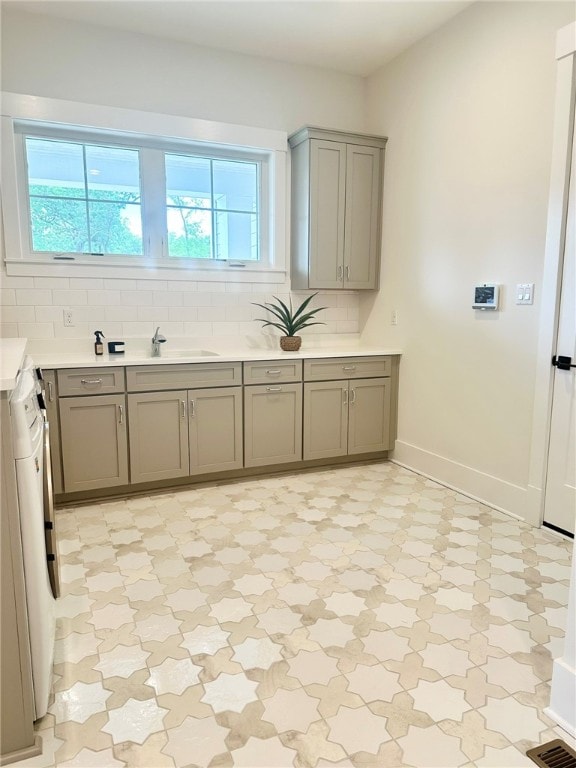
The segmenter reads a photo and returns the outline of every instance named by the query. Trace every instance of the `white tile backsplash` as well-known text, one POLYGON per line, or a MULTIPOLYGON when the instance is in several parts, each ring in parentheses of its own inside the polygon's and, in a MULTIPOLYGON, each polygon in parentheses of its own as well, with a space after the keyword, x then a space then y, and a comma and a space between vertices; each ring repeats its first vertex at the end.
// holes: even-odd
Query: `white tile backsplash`
MULTIPOLYGON (((149 337, 159 324, 163 333, 168 336, 257 336, 262 335, 262 325, 254 319, 265 316, 263 310, 253 306, 253 302, 265 303, 275 295, 287 303, 291 297, 288 282, 278 284, 180 281, 84 278, 11 277, 3 271, 0 295, 0 336, 19 336, 34 339, 60 338, 65 339, 91 339, 95 329, 102 330, 108 338, 120 340, 124 338, 149 337), (63 309, 73 310, 74 326, 64 327, 63 309)), ((319 292, 312 306, 325 306, 330 309, 317 317, 327 323, 306 329, 304 334, 355 334, 359 332, 359 295, 353 292, 319 292)), ((296 307, 310 292, 292 292, 293 303, 296 307)))

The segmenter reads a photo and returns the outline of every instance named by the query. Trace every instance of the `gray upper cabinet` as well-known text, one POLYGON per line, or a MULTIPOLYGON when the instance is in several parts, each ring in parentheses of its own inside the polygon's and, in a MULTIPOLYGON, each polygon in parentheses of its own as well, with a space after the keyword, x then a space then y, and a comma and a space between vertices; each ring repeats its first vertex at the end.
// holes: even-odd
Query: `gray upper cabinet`
POLYGON ((385 138, 305 127, 291 136, 289 142, 292 149, 291 250, 291 278, 293 289, 376 289, 378 285, 381 237, 382 197, 385 138))

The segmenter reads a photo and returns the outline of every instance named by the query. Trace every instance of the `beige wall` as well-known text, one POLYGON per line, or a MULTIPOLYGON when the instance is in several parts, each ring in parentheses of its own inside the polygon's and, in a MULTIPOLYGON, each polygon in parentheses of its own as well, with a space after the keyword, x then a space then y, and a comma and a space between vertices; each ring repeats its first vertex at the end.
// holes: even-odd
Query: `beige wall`
MULTIPOLYGON (((289 133, 308 123, 352 131, 365 129, 365 81, 360 77, 342 74, 316 67, 296 65, 230 53, 2 8, 1 87, 5 91, 283 130, 289 133)), ((91 338, 94 328, 102 329, 108 338, 148 337, 159 324, 167 337, 260 335, 260 324, 253 321, 262 314, 250 302, 269 300, 273 294, 289 297, 289 280, 266 286, 255 283, 202 283, 183 281, 76 278, 6 277, 3 267, 0 273, 0 336, 24 336, 35 339, 64 338, 91 338), (63 326, 63 310, 69 308, 74 311, 75 327, 63 326)), ((350 292, 339 295, 327 293, 315 300, 330 308, 322 318, 327 323, 310 329, 305 333, 358 333, 358 295, 350 292)))
POLYGON ((574 19, 574 5, 566 3, 477 3, 370 78, 368 82, 368 129, 388 135, 381 292, 360 300, 364 340, 396 344, 404 350, 401 366, 398 460, 524 517, 528 475, 540 297, 543 264, 554 101, 556 31, 574 19), (501 308, 498 313, 472 311, 473 285, 484 282, 501 283, 501 308), (535 282, 535 305, 515 306, 515 284, 535 282), (398 310, 398 326, 391 327, 391 310, 398 310))
POLYGON ((206 48, 153 37, 17 11, 2 10, 2 90, 69 100, 172 114, 245 125, 292 131, 309 124, 352 130, 364 130, 365 111, 363 78, 334 72, 317 67, 293 64, 206 48))

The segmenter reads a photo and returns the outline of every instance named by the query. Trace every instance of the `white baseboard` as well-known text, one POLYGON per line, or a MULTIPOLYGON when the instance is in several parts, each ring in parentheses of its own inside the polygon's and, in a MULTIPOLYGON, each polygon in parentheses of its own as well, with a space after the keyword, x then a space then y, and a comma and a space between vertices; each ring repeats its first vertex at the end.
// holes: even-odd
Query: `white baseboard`
POLYGON ((425 476, 466 496, 532 525, 539 525, 534 516, 534 494, 528 493, 528 489, 511 483, 402 441, 397 439, 392 457, 392 461, 425 476))
POLYGON ((568 733, 576 739, 576 669, 568 665, 561 659, 555 659, 553 666, 550 706, 543 711, 568 733))

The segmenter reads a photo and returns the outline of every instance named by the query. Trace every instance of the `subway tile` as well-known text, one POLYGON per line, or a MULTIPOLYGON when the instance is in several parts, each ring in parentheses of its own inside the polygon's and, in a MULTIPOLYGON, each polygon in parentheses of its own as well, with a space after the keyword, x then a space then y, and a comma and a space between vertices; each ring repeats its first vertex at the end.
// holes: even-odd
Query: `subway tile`
POLYGON ((65 289, 69 289, 69 278, 61 277, 49 277, 41 276, 39 277, 34 277, 34 287, 38 289, 48 289, 52 290, 65 289))
POLYGON ((16 303, 20 305, 53 305, 52 290, 31 289, 16 289, 16 303))
POLYGON ((4 323, 0 322, 0 338, 19 338, 18 323, 4 323))
POLYGON ((166 337, 168 342, 170 342, 170 337, 180 336, 184 335, 184 322, 172 322, 168 321, 166 322, 162 321, 160 328, 160 333, 166 337))
POLYGON ((155 329, 154 323, 149 321, 150 322, 125 322, 121 323, 122 331, 121 331, 125 336, 132 337, 137 337, 150 336, 150 339, 154 333, 155 329))
POLYGON ((233 322, 246 322, 252 320, 252 308, 249 306, 227 306, 225 309, 225 320, 233 322))
POLYGON ((53 290, 53 304, 65 306, 74 305, 83 305, 87 304, 87 291, 83 290, 53 290))
POLYGON ((183 306, 211 306, 211 295, 208 293, 196 292, 198 293, 189 293, 187 292, 182 294, 183 306))
POLYGON ((63 323, 63 311, 62 307, 48 306, 37 306, 35 309, 35 316, 36 322, 48 322, 63 323))
POLYGON ((16 323, 21 322, 27 322, 32 323, 36 321, 35 308, 32 306, 9 306, 4 305, 0 307, 0 320, 4 323, 12 322, 16 323))
POLYGON ((104 280, 101 278, 70 278, 70 289, 75 290, 75 289, 96 290, 104 290, 104 280))
POLYGON ((28 338, 41 339, 51 338, 55 336, 55 331, 53 323, 18 323, 18 328, 19 336, 28 338))
POLYGON ((196 307, 177 306, 169 308, 169 320, 174 321, 189 322, 197 320, 198 316, 198 311, 196 307))
POLYGON ((3 270, 1 280, 2 287, 8 289, 30 289, 34 288, 34 277, 7 276, 3 270))
POLYGON ((15 289, 2 288, 0 291, 0 305, 4 306, 9 305, 16 305, 16 293, 15 289))
POLYGON ((150 291, 167 291, 167 281, 152 279, 150 280, 137 280, 137 284, 136 286, 137 290, 150 291))
POLYGON ((115 305, 113 306, 106 306, 104 309, 104 315, 107 321, 138 321, 138 308, 131 306, 121 306, 115 305))
POLYGON ((199 321, 204 322, 210 321, 217 322, 223 319, 223 312, 222 308, 214 307, 198 307, 197 312, 197 316, 199 321))
POLYGON ((213 323, 209 322, 184 322, 184 336, 209 336, 213 335, 213 323))
POLYGON ((104 278, 104 290, 119 290, 130 291, 137 290, 137 281, 132 279, 113 278, 109 279, 104 278))
POLYGON ((90 290, 86 292, 87 296, 87 302, 89 305, 110 306, 117 306, 121 305, 121 292, 116 290, 105 289, 103 290, 90 290))
POLYGON ((213 336, 234 336, 238 335, 238 324, 233 322, 215 322, 212 324, 213 328, 213 336))
POLYGON ((211 305, 214 306, 225 307, 238 305, 240 301, 238 294, 222 293, 211 293, 210 296, 211 305))
POLYGON ((181 292, 173 291, 153 291, 153 304, 161 307, 176 306, 182 305, 183 301, 183 296, 181 292))
POLYGON ((167 289, 170 291, 194 292, 198 290, 198 283, 194 281, 168 281, 167 285, 167 289))
POLYGON ((150 321, 155 322, 162 321, 166 321, 170 319, 170 311, 168 306, 139 306, 137 309, 137 321, 150 321))
POLYGON ((135 291, 120 291, 120 301, 122 304, 135 306, 150 305, 152 304, 153 295, 152 291, 137 290, 135 291))

